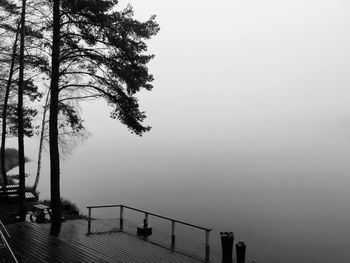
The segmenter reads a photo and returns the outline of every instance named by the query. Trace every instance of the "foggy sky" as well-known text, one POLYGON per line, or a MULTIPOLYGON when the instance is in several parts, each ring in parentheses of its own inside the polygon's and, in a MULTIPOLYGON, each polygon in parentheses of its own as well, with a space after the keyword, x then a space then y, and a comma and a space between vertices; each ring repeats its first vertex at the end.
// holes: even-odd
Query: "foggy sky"
MULTIPOLYGON (((276 225, 281 224, 280 232, 284 233, 286 225, 300 229, 312 231, 296 237, 288 233, 290 240, 312 243, 308 238, 323 229, 331 240, 336 241, 350 216, 346 209, 350 184, 348 177, 350 170, 348 164, 350 144, 350 48, 350 2, 333 0, 309 1, 253 0, 249 1, 157 0, 147 1, 141 0, 123 1, 119 4, 124 5, 129 2, 134 6, 136 16, 144 20, 155 13, 162 30, 149 43, 149 52, 156 55, 149 67, 155 78, 153 91, 139 94, 141 108, 146 111, 148 117, 145 122, 154 128, 142 138, 130 134, 124 126, 109 118, 109 108, 103 103, 85 103, 82 107, 86 126, 93 136, 62 163, 62 193, 82 206, 116 202, 158 211, 170 206, 176 218, 179 202, 183 205, 181 212, 185 217, 194 206, 204 208, 196 214, 188 217, 193 221, 199 220, 204 224, 231 225, 222 217, 205 220, 208 205, 218 214, 226 213, 217 199, 218 194, 223 203, 232 205, 236 225, 253 227, 255 233, 262 231, 264 235, 276 225), (89 187, 103 183, 108 182, 98 201, 89 187), (333 232, 326 231, 331 224, 333 232), (244 204, 236 200, 245 200, 244 204)), ((27 140, 27 157, 36 159, 37 139, 27 140)), ((43 195, 48 195, 48 166, 46 162, 46 173, 39 187, 43 195)), ((28 165, 28 170, 35 170, 34 162, 28 165)), ((329 249, 323 242, 319 247, 329 249)))

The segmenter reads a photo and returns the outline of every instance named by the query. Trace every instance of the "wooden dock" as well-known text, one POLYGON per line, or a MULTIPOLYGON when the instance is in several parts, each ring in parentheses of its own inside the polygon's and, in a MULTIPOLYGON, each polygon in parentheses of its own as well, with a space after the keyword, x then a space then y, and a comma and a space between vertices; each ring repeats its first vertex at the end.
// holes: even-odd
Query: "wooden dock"
MULTIPOLYGON (((63 223, 60 236, 56 237, 49 235, 50 224, 40 224, 25 222, 8 225, 6 227, 11 236, 9 243, 20 263, 54 263, 58 262, 73 263, 87 262, 92 263, 96 262, 141 263, 160 263, 164 262, 171 263, 199 263, 203 261, 185 255, 165 248, 143 240, 123 232, 114 232, 103 234, 98 234, 86 235, 86 230, 87 224, 86 220, 71 220, 63 223)), ((0 253, 0 263, 2 257, 0 253)))

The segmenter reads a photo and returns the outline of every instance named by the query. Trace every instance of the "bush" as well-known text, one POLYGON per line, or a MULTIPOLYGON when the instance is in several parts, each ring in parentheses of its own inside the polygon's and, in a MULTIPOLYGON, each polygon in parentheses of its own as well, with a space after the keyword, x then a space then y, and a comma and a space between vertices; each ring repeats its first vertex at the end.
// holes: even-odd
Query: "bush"
MULTIPOLYGON (((61 198, 62 209, 64 217, 65 216, 70 216, 79 217, 80 215, 80 211, 76 204, 64 198, 61 198)), ((50 200, 42 200, 43 204, 50 206, 50 200)))

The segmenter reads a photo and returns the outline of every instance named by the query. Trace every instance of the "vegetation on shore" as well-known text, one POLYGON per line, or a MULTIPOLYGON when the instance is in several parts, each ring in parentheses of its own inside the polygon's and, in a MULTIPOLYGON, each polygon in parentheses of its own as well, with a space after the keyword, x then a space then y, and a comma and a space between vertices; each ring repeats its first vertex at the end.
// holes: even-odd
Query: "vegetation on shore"
MULTIPOLYGON (((82 219, 86 219, 86 215, 81 214, 80 210, 77 206, 76 204, 69 200, 64 198, 61 198, 62 210, 62 216, 63 216, 65 220, 82 219)), ((18 204, 14 203, 3 203, 1 204, 0 215, 0 221, 1 219, 4 224, 9 224, 18 222, 18 218, 16 217, 18 213, 18 204)), ((34 203, 41 203, 46 205, 50 207, 51 203, 49 199, 44 199, 34 203)), ((27 211, 31 211, 33 203, 31 204, 27 204, 27 211)))
MULTIPOLYGON (((82 219, 87 217, 81 213, 80 210, 77 206, 76 204, 69 200, 64 198, 61 198, 62 216, 66 219, 82 219)), ((45 199, 39 202, 49 206, 51 205, 51 201, 49 199, 45 199)))

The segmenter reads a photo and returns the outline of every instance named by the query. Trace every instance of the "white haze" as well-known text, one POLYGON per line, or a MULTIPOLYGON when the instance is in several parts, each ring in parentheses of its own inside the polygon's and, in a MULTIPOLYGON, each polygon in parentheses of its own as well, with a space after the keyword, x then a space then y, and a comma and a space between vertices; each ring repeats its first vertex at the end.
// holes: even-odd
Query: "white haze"
MULTIPOLYGON (((349 159, 350 155, 350 48, 350 2, 332 0, 259 1, 153 0, 132 0, 136 16, 144 20, 155 13, 162 30, 150 43, 149 51, 157 55, 150 65, 150 70, 155 76, 154 91, 140 93, 140 105, 148 114, 146 122, 154 128, 142 138, 132 135, 116 121, 109 119, 109 109, 102 103, 84 103, 83 110, 86 126, 93 136, 62 163, 62 194, 83 208, 93 204, 123 203, 200 224, 213 226, 212 241, 217 242, 217 231, 234 231, 238 238, 247 241, 248 257, 255 258, 260 262, 330 262, 345 263, 350 261, 349 245, 350 199, 349 159)), ((47 156, 39 189, 43 198, 49 196, 49 172, 47 156)), ((35 161, 38 140, 27 140, 27 156, 35 161)), ((35 162, 27 165, 27 171, 34 174, 35 162)), ((128 1, 119 1, 124 6, 128 1)))

